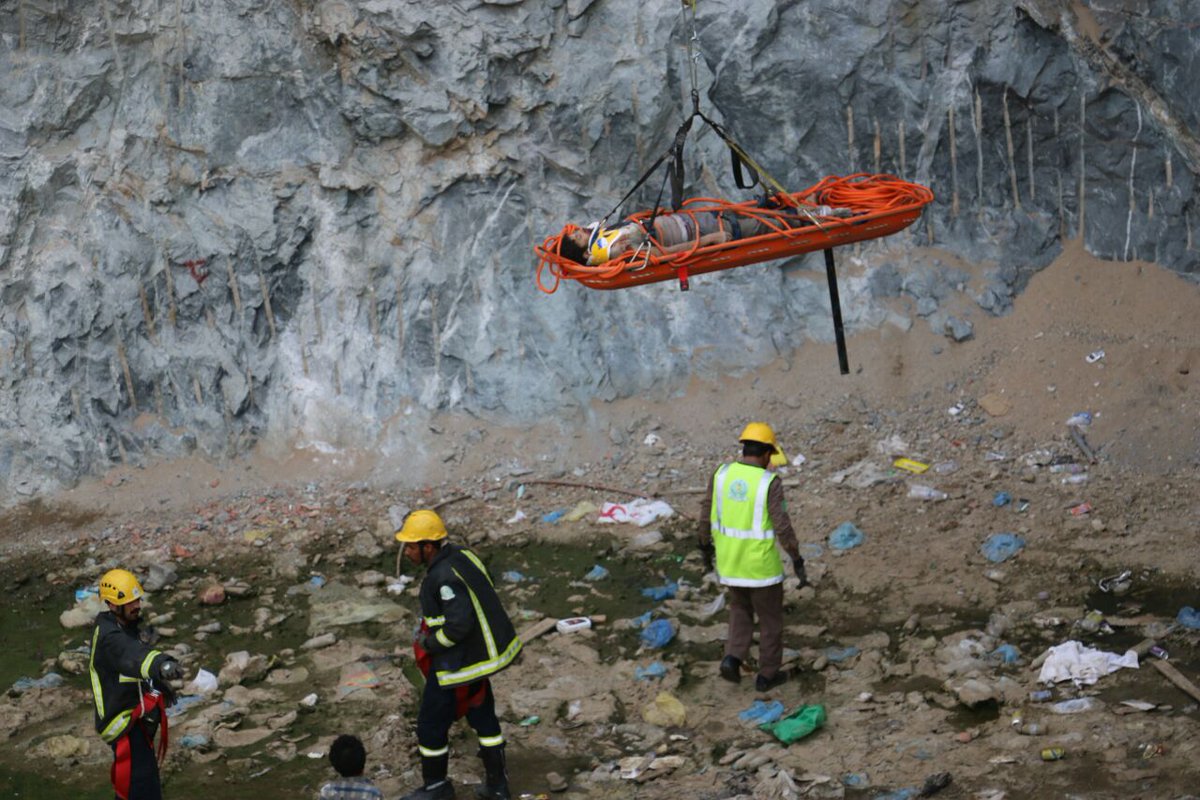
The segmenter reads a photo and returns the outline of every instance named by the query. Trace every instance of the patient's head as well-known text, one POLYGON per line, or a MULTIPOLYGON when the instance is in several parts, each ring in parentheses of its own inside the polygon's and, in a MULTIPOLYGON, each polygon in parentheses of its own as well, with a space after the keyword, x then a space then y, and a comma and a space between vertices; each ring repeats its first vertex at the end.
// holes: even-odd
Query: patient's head
POLYGON ((589 238, 589 230, 585 228, 576 228, 561 237, 559 247, 559 255, 569 260, 582 264, 586 264, 589 238))

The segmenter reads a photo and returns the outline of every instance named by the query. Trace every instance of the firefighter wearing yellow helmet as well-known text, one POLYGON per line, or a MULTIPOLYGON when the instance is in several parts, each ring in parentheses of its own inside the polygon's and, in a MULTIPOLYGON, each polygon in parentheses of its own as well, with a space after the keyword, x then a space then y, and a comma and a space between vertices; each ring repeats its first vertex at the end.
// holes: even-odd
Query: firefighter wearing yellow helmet
POLYGON ((144 642, 139 627, 144 590, 136 577, 126 569, 111 569, 98 582, 99 595, 109 609, 97 615, 92 638, 89 671, 95 710, 95 731, 113 748, 114 762, 110 773, 116 795, 123 800, 161 800, 162 792, 158 766, 165 753, 167 734, 166 708, 174 699, 170 684, 182 681, 184 671, 174 658, 144 642), (154 741, 160 725, 162 729, 156 753, 154 741))
POLYGON ((417 723, 417 736, 421 762, 423 784, 401 800, 440 800, 456 796, 448 777, 449 730, 457 718, 464 715, 479 738, 479 754, 486 772, 486 783, 477 789, 477 796, 494 800, 510 800, 504 745, 489 677, 512 664, 522 645, 481 560, 469 549, 447 541, 448 532, 440 516, 434 510, 420 509, 409 514, 395 537, 402 544, 404 556, 412 563, 428 567, 419 592, 422 623, 414 648, 418 664, 427 676, 417 723))
POLYGON ((782 660, 783 592, 784 570, 779 548, 788 553, 801 587, 807 583, 804 564, 788 512, 781 483, 771 467, 788 463, 771 427, 762 421, 747 424, 739 437, 743 452, 738 460, 719 466, 709 483, 698 532, 700 548, 707 570, 715 569, 720 583, 728 588, 729 628, 720 673, 723 678, 737 683, 751 646, 755 616, 760 627, 759 668, 755 683, 756 691, 764 692, 786 680, 788 674, 780 669, 782 660))

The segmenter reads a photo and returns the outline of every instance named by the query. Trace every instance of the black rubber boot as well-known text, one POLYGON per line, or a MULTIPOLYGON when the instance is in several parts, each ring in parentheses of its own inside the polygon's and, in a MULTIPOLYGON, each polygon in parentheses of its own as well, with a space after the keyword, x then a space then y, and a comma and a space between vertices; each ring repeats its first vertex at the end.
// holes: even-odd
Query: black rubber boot
POLYGON ((403 796, 400 800, 455 800, 455 793, 452 785, 447 777, 449 754, 432 757, 422 756, 421 762, 424 785, 420 788, 403 796))
POLYGON ((480 747, 479 754, 486 771, 486 784, 477 787, 475 792, 477 797, 483 800, 511 800, 511 796, 506 768, 505 747, 501 745, 497 747, 480 747))
POLYGON ((720 663, 719 670, 721 677, 728 681, 736 683, 741 681, 741 668, 742 664, 741 660, 731 655, 726 655, 720 663))

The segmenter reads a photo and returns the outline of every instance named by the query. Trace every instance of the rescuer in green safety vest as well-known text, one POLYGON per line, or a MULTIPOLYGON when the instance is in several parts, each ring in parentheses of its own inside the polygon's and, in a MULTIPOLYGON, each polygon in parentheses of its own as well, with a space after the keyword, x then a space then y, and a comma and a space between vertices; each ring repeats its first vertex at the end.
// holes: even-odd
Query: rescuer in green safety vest
POLYGON ((738 682, 751 645, 756 616, 759 624, 759 667, 754 685, 762 693, 787 680, 787 673, 781 670, 782 650, 784 566, 776 543, 788 554, 801 587, 807 584, 807 577, 785 501, 781 482, 770 467, 788 463, 770 426, 762 422, 749 422, 738 439, 742 445, 741 459, 718 467, 707 489, 698 536, 706 569, 715 570, 729 597, 729 629, 720 673, 727 681, 738 682))

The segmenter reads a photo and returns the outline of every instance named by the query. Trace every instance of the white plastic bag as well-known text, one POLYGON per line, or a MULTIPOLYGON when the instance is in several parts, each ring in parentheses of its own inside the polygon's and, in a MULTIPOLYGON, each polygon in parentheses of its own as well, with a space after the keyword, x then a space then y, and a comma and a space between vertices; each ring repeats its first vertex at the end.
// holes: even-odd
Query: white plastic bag
POLYGON ((216 675, 200 667, 195 676, 182 690, 182 695, 205 695, 217 689, 219 684, 218 679, 216 675))

